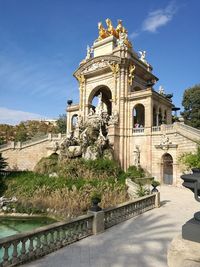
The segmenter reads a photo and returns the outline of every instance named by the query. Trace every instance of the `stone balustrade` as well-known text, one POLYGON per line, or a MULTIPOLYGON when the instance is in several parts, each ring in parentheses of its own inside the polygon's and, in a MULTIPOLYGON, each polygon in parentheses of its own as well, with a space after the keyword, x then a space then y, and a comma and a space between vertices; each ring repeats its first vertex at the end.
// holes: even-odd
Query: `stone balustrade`
POLYGON ((104 210, 104 217, 105 229, 106 229, 121 222, 136 216, 157 206, 156 203, 156 199, 157 195, 156 194, 152 194, 152 195, 142 197, 138 199, 121 204, 118 205, 113 208, 109 208, 104 210))
POLYGON ((147 196, 123 203, 114 207, 102 210, 103 211, 95 212, 89 211, 87 215, 79 216, 79 217, 68 222, 59 222, 46 226, 35 229, 31 231, 15 235, 0 239, 0 267, 7 267, 19 265, 27 261, 33 260, 59 249, 71 243, 94 234, 102 233, 106 229, 123 221, 138 215, 144 212, 159 206, 159 193, 155 193, 147 196))
POLYGON ((138 128, 133 128, 133 134, 139 134, 137 133, 141 134, 144 134, 144 128, 142 127, 138 128))
POLYGON ((35 145, 42 142, 51 140, 54 141, 58 141, 65 138, 66 136, 66 134, 60 134, 62 133, 57 134, 53 134, 49 133, 49 134, 44 135, 36 137, 35 137, 32 139, 22 142, 15 142, 13 141, 6 144, 0 145, 0 152, 1 152, 8 149, 21 149, 30 146, 35 145))
POLYGON ((159 126, 153 126, 152 128, 152 132, 160 132, 161 131, 161 127, 159 126))
POLYGON ((0 239, 0 267, 15 266, 27 261, 32 260, 50 253, 58 249, 71 243, 86 237, 92 234, 92 226, 93 215, 85 215, 77 218, 68 222, 60 222, 52 224, 48 226, 38 228, 34 230, 27 232, 0 239))

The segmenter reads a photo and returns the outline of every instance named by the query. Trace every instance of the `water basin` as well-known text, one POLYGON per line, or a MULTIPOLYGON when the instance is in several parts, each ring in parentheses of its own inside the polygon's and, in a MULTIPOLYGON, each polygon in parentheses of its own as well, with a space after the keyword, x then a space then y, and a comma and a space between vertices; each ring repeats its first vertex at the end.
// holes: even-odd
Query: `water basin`
POLYGON ((43 226, 56 222, 56 221, 50 218, 44 217, 0 217, 0 238, 3 238, 12 235, 24 232, 29 231, 35 228, 43 226))

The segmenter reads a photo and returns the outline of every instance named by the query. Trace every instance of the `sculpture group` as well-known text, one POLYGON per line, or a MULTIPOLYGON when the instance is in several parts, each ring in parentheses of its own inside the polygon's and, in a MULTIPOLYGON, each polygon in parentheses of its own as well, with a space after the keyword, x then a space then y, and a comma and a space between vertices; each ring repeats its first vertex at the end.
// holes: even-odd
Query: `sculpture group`
POLYGON ((111 125, 117 124, 119 117, 117 112, 113 112, 113 114, 109 116, 106 106, 102 100, 102 92, 98 96, 98 103, 96 107, 97 108, 91 107, 87 116, 87 119, 84 123, 81 115, 78 116, 75 124, 74 125, 72 130, 64 141, 60 146, 60 154, 61 158, 67 157, 70 158, 81 156, 86 159, 96 159, 102 157, 113 158, 113 150, 111 145, 107 136, 108 130, 108 126, 111 125))
POLYGON ((99 22, 98 24, 99 36, 97 41, 103 40, 104 39, 110 36, 113 36, 118 39, 118 44, 121 45, 125 44, 127 47, 131 48, 132 46, 131 42, 128 39, 128 32, 122 24, 122 20, 118 20, 118 24, 116 28, 114 28, 114 27, 111 20, 107 18, 106 21, 107 29, 103 26, 102 22, 99 22))

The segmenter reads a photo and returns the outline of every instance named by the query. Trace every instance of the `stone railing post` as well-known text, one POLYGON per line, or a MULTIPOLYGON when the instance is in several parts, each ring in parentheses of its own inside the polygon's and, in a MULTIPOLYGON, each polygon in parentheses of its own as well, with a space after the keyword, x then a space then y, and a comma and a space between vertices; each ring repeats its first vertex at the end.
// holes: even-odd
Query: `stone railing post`
POLYGON ((156 193, 155 200, 155 207, 158 208, 160 207, 160 192, 156 192, 155 195, 156 193))
POLYGON ((52 134, 50 132, 48 135, 48 139, 51 140, 52 140, 52 134))
POLYGON ((13 141, 11 141, 11 148, 14 149, 15 147, 15 142, 13 141))
POLYGON ((88 211, 88 214, 91 215, 91 214, 94 215, 92 223, 92 231, 94 235, 96 235, 100 233, 104 232, 105 228, 104 221, 104 211, 92 212, 94 211, 88 211))
POLYGON ((62 134, 60 132, 58 135, 58 139, 61 139, 62 138, 62 134))
POLYGON ((15 147, 18 149, 20 149, 22 145, 23 144, 19 141, 18 141, 15 147))

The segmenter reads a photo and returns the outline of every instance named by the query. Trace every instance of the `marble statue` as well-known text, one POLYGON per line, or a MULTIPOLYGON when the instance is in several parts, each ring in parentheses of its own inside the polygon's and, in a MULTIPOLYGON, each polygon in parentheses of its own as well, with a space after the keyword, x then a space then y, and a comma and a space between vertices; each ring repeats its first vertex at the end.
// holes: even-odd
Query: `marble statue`
POLYGON ((134 165, 138 168, 140 165, 140 153, 139 146, 136 145, 134 152, 134 165))
POLYGON ((160 85, 158 91, 159 94, 164 95, 165 93, 165 91, 163 87, 161 86, 163 85, 160 85))
POLYGON ((109 119, 108 124, 111 125, 117 125, 119 122, 119 113, 117 111, 113 111, 115 112, 112 112, 112 114, 109 119))
POLYGON ((89 60, 91 58, 92 48, 91 49, 89 45, 87 45, 87 52, 85 60, 89 60))
POLYGON ((139 59, 146 64, 147 64, 146 57, 146 51, 139 51, 140 57, 139 59))

